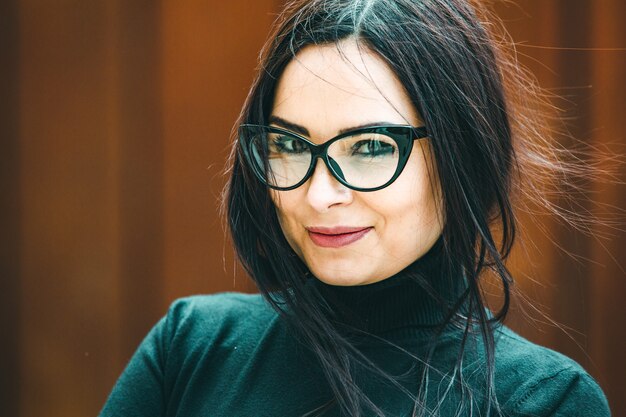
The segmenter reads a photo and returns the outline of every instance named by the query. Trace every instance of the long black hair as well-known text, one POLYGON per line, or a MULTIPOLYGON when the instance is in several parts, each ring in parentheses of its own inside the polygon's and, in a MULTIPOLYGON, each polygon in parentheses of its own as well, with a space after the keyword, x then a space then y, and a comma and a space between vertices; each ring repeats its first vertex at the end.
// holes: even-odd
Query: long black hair
MULTIPOLYGON (((529 85, 518 84, 520 72, 498 47, 485 19, 486 13, 466 0, 297 0, 287 4, 279 17, 261 55, 259 68, 238 123, 266 124, 272 108, 276 84, 284 68, 307 45, 334 44, 351 37, 362 47, 379 55, 398 77, 426 125, 431 138, 432 156, 442 194, 443 231, 440 239, 441 263, 437 268, 462 287, 459 299, 450 306, 447 322, 458 316, 464 318, 464 338, 475 331, 482 338, 486 361, 484 392, 485 415, 500 414, 500 409, 494 386, 494 329, 505 317, 509 308, 512 278, 504 262, 510 253, 517 232, 511 196, 522 188, 521 166, 527 163, 550 166, 549 161, 528 146, 528 135, 540 136, 540 124, 532 113, 521 111, 518 90, 533 95, 529 85), (481 278, 487 270, 499 279, 504 301, 497 311, 489 312, 481 288, 481 278)), ((307 343, 315 354, 334 393, 334 400, 344 415, 361 416, 365 405, 377 415, 383 415, 382 411, 366 397, 355 383, 351 372, 353 361, 368 362, 330 320, 322 295, 307 283, 310 272, 285 239, 267 189, 258 181, 244 162, 239 144, 235 138, 224 196, 229 227, 238 257, 262 294, 307 343)), ((415 396, 414 416, 428 413, 423 404, 426 383, 415 396)), ((461 367, 464 352, 461 347, 456 367, 461 367)), ((422 282, 426 290, 431 291, 428 282, 422 282)))

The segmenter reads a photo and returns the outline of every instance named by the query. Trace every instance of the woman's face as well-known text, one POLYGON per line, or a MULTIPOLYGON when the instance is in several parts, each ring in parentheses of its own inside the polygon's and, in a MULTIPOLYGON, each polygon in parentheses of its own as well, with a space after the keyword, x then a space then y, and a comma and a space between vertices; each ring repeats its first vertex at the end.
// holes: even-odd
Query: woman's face
MULTIPOLYGON (((427 162, 430 158, 428 139, 414 141, 411 155, 402 174, 389 187, 373 192, 360 192, 349 189, 333 178, 322 161, 318 159, 313 176, 300 187, 289 191, 270 191, 284 235, 293 249, 316 277, 327 284, 345 286, 368 284, 383 280, 402 270, 427 252, 441 234, 442 220, 437 210, 438 182, 427 162)), ((399 80, 379 56, 349 40, 341 44, 342 56, 335 45, 310 46, 305 48, 289 63, 278 82, 272 114, 272 125, 292 130, 308 131, 307 137, 315 143, 322 143, 343 131, 371 123, 422 126, 422 122, 399 80)))

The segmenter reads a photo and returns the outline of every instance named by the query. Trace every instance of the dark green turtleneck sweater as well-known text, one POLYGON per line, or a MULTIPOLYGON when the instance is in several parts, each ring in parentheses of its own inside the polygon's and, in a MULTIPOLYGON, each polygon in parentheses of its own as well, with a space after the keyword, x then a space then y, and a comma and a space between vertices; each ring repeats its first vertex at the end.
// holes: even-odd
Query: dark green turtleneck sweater
MULTIPOLYGON (((143 341, 115 386, 100 416, 148 417, 265 416, 301 416, 326 403, 332 396, 332 392, 315 357, 260 295, 221 293, 187 298, 176 301, 143 341)), ((469 338, 462 367, 464 380, 473 397, 461 395, 457 384, 459 373, 454 373, 462 332, 453 325, 448 326, 438 340, 430 362, 427 386, 422 381, 423 361, 428 355, 430 343, 445 314, 439 304, 419 285, 405 275, 401 274, 381 282, 361 287, 335 287, 313 280, 309 283, 318 289, 330 305, 352 313, 341 314, 335 319, 340 323, 348 323, 392 342, 406 351, 396 349, 372 339, 353 338, 360 352, 381 368, 397 377, 397 381, 411 393, 416 393, 421 385, 425 390, 426 415, 453 416, 458 409, 462 416, 483 415, 485 356, 479 337, 469 338)), ((531 343, 504 326, 495 331, 495 393, 504 416, 585 416, 602 417, 611 415, 605 397, 595 380, 575 362, 558 353, 531 343)), ((410 416, 414 401, 399 388, 366 371, 355 372, 356 383, 387 416, 410 416)), ((337 408, 332 408, 323 416, 339 416, 337 408)))

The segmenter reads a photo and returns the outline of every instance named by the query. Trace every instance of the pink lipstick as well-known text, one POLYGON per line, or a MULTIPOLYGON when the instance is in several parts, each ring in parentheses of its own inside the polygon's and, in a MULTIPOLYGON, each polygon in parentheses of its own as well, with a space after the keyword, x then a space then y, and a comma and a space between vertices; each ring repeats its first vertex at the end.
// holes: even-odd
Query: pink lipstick
POLYGON ((373 227, 348 227, 340 226, 331 228, 321 227, 311 227, 307 228, 308 233, 313 243, 321 247, 336 248, 345 246, 357 241, 366 235, 373 227))

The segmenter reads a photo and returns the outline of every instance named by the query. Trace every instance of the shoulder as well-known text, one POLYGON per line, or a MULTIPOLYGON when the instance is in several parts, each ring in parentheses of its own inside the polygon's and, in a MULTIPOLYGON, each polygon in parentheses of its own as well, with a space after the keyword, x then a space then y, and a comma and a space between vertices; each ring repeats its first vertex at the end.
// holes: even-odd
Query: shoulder
POLYGON ((203 333, 220 328, 234 330, 244 328, 248 331, 258 327, 264 327, 278 315, 269 305, 260 294, 249 294, 234 292, 223 292, 209 295, 196 295, 178 299, 171 304, 164 319, 169 332, 178 333, 182 331, 199 331, 203 333))
POLYGON ((169 307, 168 314, 176 317, 183 316, 193 315, 197 318, 209 319, 213 317, 218 317, 222 318, 232 316, 237 316, 255 311, 265 310, 269 313, 271 309, 267 303, 260 294, 249 294, 237 292, 221 292, 208 295, 195 295, 177 299, 169 307))
MULTIPOLYGON (((221 393, 228 392, 244 368, 252 363, 259 341, 282 334, 282 327, 277 319, 278 315, 261 296, 239 293, 220 293, 211 295, 193 296, 179 299, 172 303, 166 315, 155 325, 136 351, 116 385, 100 416, 122 415, 147 416, 165 415, 167 410, 179 409, 178 415, 200 415, 197 407, 198 399, 219 401, 221 393)), ((268 346, 279 345, 268 342, 268 346)))
POLYGON ((553 350, 534 344, 506 327, 496 330, 496 376, 498 397, 502 399, 501 404, 507 415, 516 416, 594 416, 601 417, 610 415, 606 398, 598 384, 577 362, 553 350))
POLYGON ((278 315, 260 294, 248 294, 233 292, 223 292, 209 295, 196 295, 178 299, 171 304, 166 315, 160 321, 155 328, 158 333, 162 351, 170 355, 189 355, 200 350, 213 349, 219 349, 242 340, 253 340, 261 335, 271 326, 276 326, 278 315))

